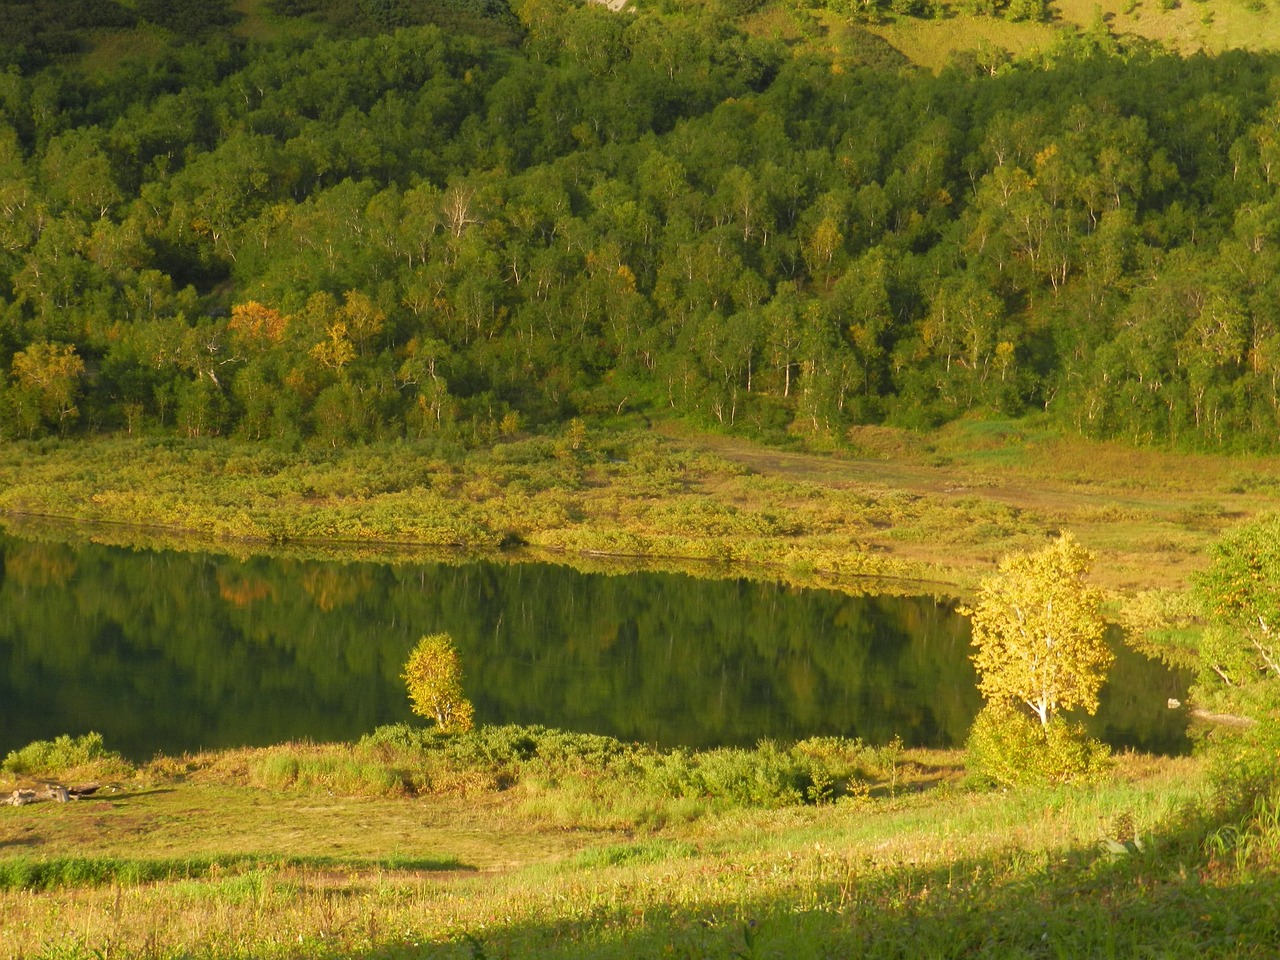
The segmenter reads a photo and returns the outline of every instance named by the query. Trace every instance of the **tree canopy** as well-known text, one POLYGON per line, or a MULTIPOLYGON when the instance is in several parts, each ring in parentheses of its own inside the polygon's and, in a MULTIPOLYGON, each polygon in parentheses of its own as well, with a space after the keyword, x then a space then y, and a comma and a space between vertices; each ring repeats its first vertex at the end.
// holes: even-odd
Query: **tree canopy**
POLYGON ((1114 657, 1106 644, 1100 592, 1084 582, 1094 556, 1065 532, 1057 540, 1038 551, 1011 555, 1000 563, 998 574, 982 581, 974 608, 962 611, 972 618, 974 653, 973 660, 979 674, 979 689, 988 702, 1025 704, 1045 728, 1059 712, 1079 707, 1092 714, 1098 707, 1098 694, 1114 657))
POLYGON ((1271 514, 1233 528, 1214 545, 1211 566, 1197 578, 1196 589, 1209 622, 1202 654, 1208 668, 1229 686, 1242 686, 1264 680, 1280 680, 1280 515, 1271 514))
MULTIPOLYGON (((622 15, 572 0, 437 3, 276 0, 273 17, 295 26, 267 42, 238 39, 230 4, 85 3, 54 40, 40 2, 3 4, 16 9, 0 100, 0 437, 128 429, 327 445, 437 433, 484 441, 512 422, 528 426, 629 412, 678 417, 767 438, 796 434, 839 440, 854 423, 930 426, 954 417, 1041 412, 1091 436, 1203 447, 1273 447, 1280 436, 1280 336, 1277 276, 1276 56, 1242 53, 1190 58, 1097 35, 1064 33, 1052 48, 993 70, 962 58, 939 76, 907 68, 854 20, 891 14, 883 4, 846 5, 826 27, 801 12, 777 10, 823 42, 788 42, 717 2, 646 5, 622 15), (153 44, 111 65, 72 54, 104 30, 144 31, 153 44), (68 364, 56 391, 18 372, 55 356, 68 364)), ((991 13, 1036 16, 1027 4, 993 4, 991 13)))

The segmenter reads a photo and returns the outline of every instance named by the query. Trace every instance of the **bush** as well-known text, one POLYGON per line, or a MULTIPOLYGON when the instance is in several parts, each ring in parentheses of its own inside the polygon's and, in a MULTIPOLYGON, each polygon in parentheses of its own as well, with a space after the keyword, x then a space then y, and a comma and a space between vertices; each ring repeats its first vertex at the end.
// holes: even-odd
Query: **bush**
POLYGON ((1082 725, 1071 723, 1060 717, 1054 717, 1045 728, 1012 706, 999 703, 986 706, 975 720, 966 745, 969 768, 972 773, 1001 785, 1014 786, 1055 784, 1096 779, 1110 767, 1110 751, 1106 745, 1087 736, 1082 725))
POLYGON ((801 803, 826 803, 867 794, 869 777, 896 783, 901 759, 901 742, 873 749, 860 741, 834 737, 814 738, 786 747, 764 740, 755 749, 725 748, 702 751, 680 749, 661 751, 603 736, 529 726, 494 726, 453 733, 399 724, 380 727, 360 740, 356 752, 402 768, 405 777, 419 792, 453 792, 482 782, 497 790, 530 779, 552 784, 612 784, 633 797, 712 800, 732 806, 772 808, 801 803))
POLYGON ((51 741, 35 741, 20 749, 9 753, 0 768, 7 773, 37 776, 60 776, 70 771, 87 772, 91 770, 99 775, 121 775, 129 772, 132 768, 118 753, 107 750, 101 735, 94 731, 77 738, 64 734, 51 741))
POLYGON ((1277 759, 1280 755, 1280 726, 1271 720, 1240 728, 1225 726, 1212 728, 1203 735, 1203 747, 1208 760, 1217 801, 1224 809, 1246 806, 1259 796, 1280 792, 1280 770, 1277 766, 1277 759))
POLYGON ((611 737, 520 725, 485 726, 461 732, 445 733, 435 728, 422 728, 404 724, 380 726, 360 740, 359 747, 379 749, 422 760, 428 755, 437 755, 459 766, 500 767, 527 762, 543 767, 579 769, 586 768, 603 769, 630 756, 636 748, 611 737))
POLYGON ((822 737, 785 748, 765 739, 754 749, 726 748, 695 752, 681 749, 639 758, 640 787, 670 798, 696 798, 723 801, 732 806, 774 808, 805 803, 828 803, 841 797, 862 795, 865 791, 860 775, 872 752, 858 742, 822 737))

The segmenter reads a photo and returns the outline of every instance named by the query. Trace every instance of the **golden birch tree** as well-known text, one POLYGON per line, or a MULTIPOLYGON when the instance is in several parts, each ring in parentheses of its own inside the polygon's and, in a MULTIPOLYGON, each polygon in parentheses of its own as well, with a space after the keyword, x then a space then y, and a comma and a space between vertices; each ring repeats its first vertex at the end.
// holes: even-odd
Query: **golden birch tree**
POLYGON ((471 729, 473 722, 473 706, 464 695, 461 682, 462 674, 460 660, 452 639, 447 632, 423 636, 409 655, 402 678, 406 682, 414 713, 434 720, 438 729, 444 732, 459 732, 471 729))
POLYGON ((79 412, 75 402, 85 368, 84 362, 77 354, 74 345, 37 341, 12 356, 11 372, 21 402, 29 408, 25 417, 29 432, 34 433, 42 420, 56 420, 60 426, 78 417, 79 412))
POLYGON ((1101 593, 1084 582, 1094 556, 1066 532, 1040 551, 1010 555, 1002 561, 997 574, 982 581, 974 607, 960 611, 971 618, 975 653, 971 656, 979 675, 979 689, 990 704, 1023 704, 1037 716, 1043 729, 1058 712, 1080 706, 1091 714, 1097 710, 1099 689, 1114 658, 1105 641, 1105 622, 1101 614, 1101 593))

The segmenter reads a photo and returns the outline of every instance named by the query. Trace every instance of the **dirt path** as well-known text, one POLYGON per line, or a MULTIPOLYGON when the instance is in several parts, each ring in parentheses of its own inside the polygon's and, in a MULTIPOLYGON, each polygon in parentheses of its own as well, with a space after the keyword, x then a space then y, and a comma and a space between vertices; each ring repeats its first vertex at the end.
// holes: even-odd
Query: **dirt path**
MULTIPOLYGON (((716 434, 677 438, 764 476, 873 495, 898 492, 943 504, 982 501, 1004 505, 1047 534, 1068 529, 1099 554, 1094 576, 1103 586, 1128 591, 1161 587, 1181 589, 1208 560, 1208 546, 1230 525, 1280 504, 1270 492, 1280 480, 1280 464, 1273 460, 1176 455, 1073 440, 974 451, 954 450, 941 454, 920 450, 881 456, 822 455, 775 449, 716 434)), ((872 540, 872 546, 904 558, 976 574, 989 570, 997 559, 988 545, 904 540, 887 537, 872 540)))

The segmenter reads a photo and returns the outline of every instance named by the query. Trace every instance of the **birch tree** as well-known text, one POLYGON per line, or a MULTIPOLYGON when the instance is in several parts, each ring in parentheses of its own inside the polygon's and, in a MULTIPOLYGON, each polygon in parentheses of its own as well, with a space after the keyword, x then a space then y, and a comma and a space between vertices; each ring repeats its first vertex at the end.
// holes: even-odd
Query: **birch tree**
POLYGON ((473 721, 473 706, 464 694, 461 683, 462 671, 459 657, 451 637, 446 632, 422 637, 409 656, 403 677, 406 682, 414 713, 434 720, 438 729, 444 732, 465 731, 471 729, 473 721))
POLYGON ((1228 686, 1243 686, 1255 681, 1280 678, 1280 514, 1270 514, 1241 525, 1228 532, 1212 549, 1213 560, 1208 570, 1197 578, 1196 591, 1210 622, 1202 644, 1202 662, 1228 686))
POLYGON ((960 611, 971 618, 975 653, 971 656, 979 674, 979 689, 989 703, 1020 704, 1028 708, 1046 729, 1058 712, 1080 707, 1092 714, 1098 707, 1098 693, 1114 658, 1104 639, 1105 623, 1100 611, 1101 593, 1084 582, 1094 556, 1066 532, 1055 541, 1037 552, 1015 554, 1002 560, 997 574, 982 581, 974 607, 960 611))

